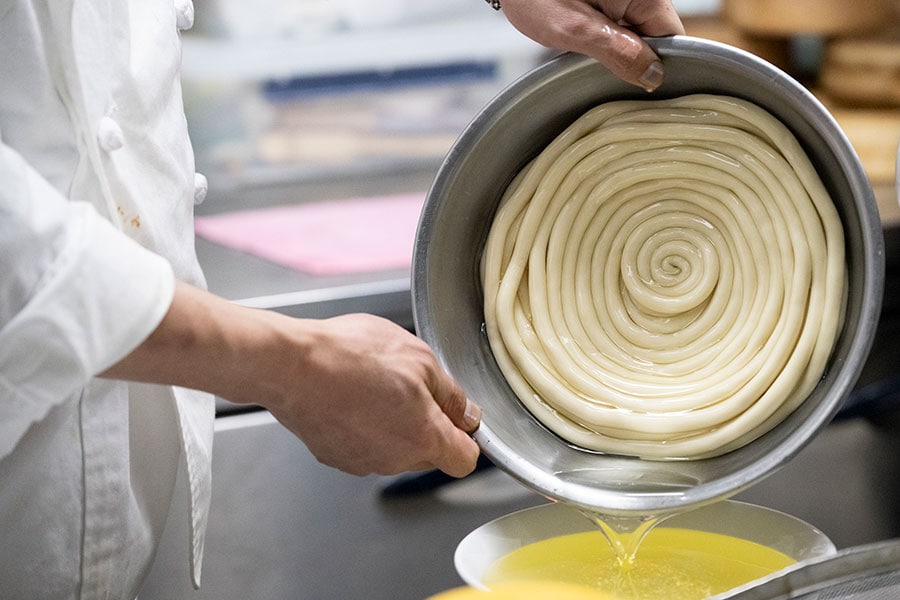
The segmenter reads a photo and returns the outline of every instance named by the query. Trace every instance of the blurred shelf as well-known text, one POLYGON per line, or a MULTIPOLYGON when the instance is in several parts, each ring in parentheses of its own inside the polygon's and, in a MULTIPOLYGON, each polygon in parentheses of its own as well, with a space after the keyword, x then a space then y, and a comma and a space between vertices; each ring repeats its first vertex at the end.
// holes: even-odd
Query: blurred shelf
POLYGON ((365 71, 372 71, 473 61, 499 61, 508 68, 509 73, 521 73, 524 66, 546 50, 517 31, 501 15, 488 11, 479 11, 476 18, 453 19, 413 26, 340 31, 298 39, 285 38, 233 39, 186 35, 183 40, 183 77, 190 81, 261 81, 365 71))

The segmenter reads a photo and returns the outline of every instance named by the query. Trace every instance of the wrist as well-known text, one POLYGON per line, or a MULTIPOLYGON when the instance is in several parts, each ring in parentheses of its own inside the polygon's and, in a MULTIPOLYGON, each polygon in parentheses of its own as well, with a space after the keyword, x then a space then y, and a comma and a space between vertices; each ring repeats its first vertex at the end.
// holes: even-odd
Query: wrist
POLYGON ((177 282, 173 300, 166 314, 153 332, 126 357, 99 375, 103 377, 192 388, 210 392, 236 402, 253 402, 245 397, 253 395, 244 382, 255 380, 253 372, 265 366, 266 345, 278 330, 272 321, 281 315, 243 307, 181 282, 177 282))
POLYGON ((274 410, 291 394, 291 390, 283 389, 284 373, 297 371, 307 359, 312 342, 306 329, 297 327, 297 320, 272 311, 248 308, 221 299, 222 306, 215 307, 210 326, 200 345, 203 365, 196 373, 202 381, 197 381, 202 388, 230 401, 241 404, 255 404, 274 410), (285 351, 290 346, 291 352, 285 351))

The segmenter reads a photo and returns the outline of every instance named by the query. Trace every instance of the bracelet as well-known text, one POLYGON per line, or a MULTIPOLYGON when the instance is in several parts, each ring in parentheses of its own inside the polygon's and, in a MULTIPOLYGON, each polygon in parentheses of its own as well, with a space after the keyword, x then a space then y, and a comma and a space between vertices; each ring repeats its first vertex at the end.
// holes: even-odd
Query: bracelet
POLYGON ((498 11, 501 10, 501 5, 500 0, 485 0, 493 9, 498 11))

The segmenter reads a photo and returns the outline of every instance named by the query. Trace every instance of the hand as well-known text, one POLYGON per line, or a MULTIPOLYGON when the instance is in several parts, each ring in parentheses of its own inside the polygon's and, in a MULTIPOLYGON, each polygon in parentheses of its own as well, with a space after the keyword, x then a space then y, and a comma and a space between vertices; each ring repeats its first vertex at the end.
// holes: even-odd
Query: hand
POLYGON ((301 355, 291 352, 293 344, 287 343, 283 357, 281 380, 273 383, 281 388, 267 405, 278 420, 301 439, 322 463, 359 475, 370 473, 391 474, 404 471, 437 468, 453 476, 464 476, 474 469, 479 452, 476 444, 465 432, 472 432, 479 424, 480 410, 467 399, 457 383, 442 370, 432 352, 423 341, 387 320, 369 315, 357 314, 320 321, 294 321, 295 332, 284 331, 289 341, 294 335, 307 350, 301 355))
POLYGON ((474 470, 480 450, 468 434, 479 426, 481 410, 467 399, 457 383, 444 372, 426 343, 390 321, 369 315, 353 315, 324 320, 293 319, 277 313, 246 308, 178 282, 172 306, 155 331, 131 353, 100 375, 104 377, 176 385, 208 391, 233 402, 258 404, 268 409, 282 424, 300 438, 320 462, 353 474, 389 474, 437 467, 452 476, 462 477, 474 470))
POLYGON ((639 35, 656 36, 683 34, 684 28, 670 0, 502 0, 502 10, 512 25, 537 42, 548 47, 576 52, 592 57, 622 79, 651 92, 662 83, 664 72, 662 62, 639 35))

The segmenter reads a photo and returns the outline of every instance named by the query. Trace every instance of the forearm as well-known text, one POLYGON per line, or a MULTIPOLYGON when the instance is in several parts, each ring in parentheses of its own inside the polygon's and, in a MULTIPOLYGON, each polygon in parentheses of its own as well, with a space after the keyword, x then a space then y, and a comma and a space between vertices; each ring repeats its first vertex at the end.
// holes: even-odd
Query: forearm
POLYGON ((174 385, 207 391, 236 402, 258 402, 259 392, 250 387, 264 384, 265 371, 274 367, 276 339, 279 335, 279 322, 289 319, 275 313, 243 307, 178 281, 172 303, 162 321, 149 337, 124 358, 102 373, 101 377, 174 385), (265 360, 266 356, 272 357, 272 361, 265 360))
POLYGON ((479 449, 465 432, 475 430, 480 420, 480 408, 468 401, 460 388, 440 367, 433 353, 424 342, 387 319, 361 314, 322 320, 290 318, 276 313, 243 307, 179 282, 170 308, 155 331, 127 356, 100 376, 201 389, 238 403, 257 403, 270 411, 285 426, 303 441, 321 462, 354 474, 389 473, 436 467, 452 475, 462 476, 473 470, 479 449))

